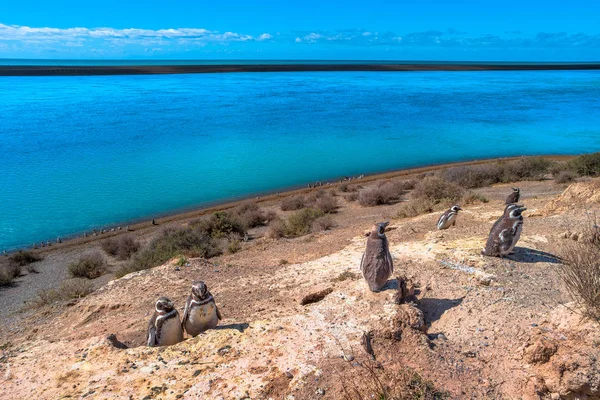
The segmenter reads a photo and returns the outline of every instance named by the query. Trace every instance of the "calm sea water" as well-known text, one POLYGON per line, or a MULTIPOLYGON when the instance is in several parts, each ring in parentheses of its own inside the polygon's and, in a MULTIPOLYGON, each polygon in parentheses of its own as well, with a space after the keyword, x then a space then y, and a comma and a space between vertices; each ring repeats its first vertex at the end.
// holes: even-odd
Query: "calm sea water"
POLYGON ((501 156, 545 154, 573 154, 600 150, 600 71, 507 72, 395 72, 289 73, 63 77, 0 77, 0 249, 9 249, 104 226, 180 210, 211 202, 333 178, 436 163, 501 156))

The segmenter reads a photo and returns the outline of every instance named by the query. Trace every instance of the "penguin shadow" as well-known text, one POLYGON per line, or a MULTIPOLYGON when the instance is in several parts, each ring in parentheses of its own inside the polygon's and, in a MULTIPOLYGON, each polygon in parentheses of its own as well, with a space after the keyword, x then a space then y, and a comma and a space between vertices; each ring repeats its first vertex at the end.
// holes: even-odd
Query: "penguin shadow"
POLYGON ((522 247, 514 247, 514 253, 506 257, 508 259, 512 261, 526 263, 535 263, 542 262, 558 264, 562 261, 556 256, 550 253, 538 250, 522 247))
POLYGON ((212 329, 217 330, 224 330, 231 329, 239 331, 240 333, 244 333, 245 330, 249 327, 249 323, 232 323, 234 324, 220 325, 219 325, 212 329))
POLYGON ((448 299, 428 298, 424 298, 420 299, 418 307, 423 313, 426 325, 429 326, 434 322, 440 319, 443 314, 447 311, 461 304, 463 300, 463 297, 455 299, 448 299))

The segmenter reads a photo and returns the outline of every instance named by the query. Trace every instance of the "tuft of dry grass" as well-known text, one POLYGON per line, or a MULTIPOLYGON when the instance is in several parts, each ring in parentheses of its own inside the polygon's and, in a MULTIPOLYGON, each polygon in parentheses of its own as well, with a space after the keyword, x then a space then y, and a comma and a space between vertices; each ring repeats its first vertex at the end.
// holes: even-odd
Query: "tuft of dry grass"
POLYGON ((68 269, 71 276, 75 278, 81 278, 94 279, 101 276, 107 272, 105 261, 102 255, 98 252, 93 252, 82 256, 78 261, 69 264, 68 269))
POLYGON ((330 193, 326 193, 316 198, 312 206, 316 209, 321 211, 326 214, 335 213, 339 207, 338 201, 336 197, 335 197, 330 193))
POLYGON ((16 278, 21 275, 21 267, 13 264, 6 265, 0 266, 0 287, 4 287, 11 286, 16 278))
POLYGON ((377 361, 369 360, 358 363, 347 364, 338 369, 339 379, 342 384, 343 398, 347 400, 365 400, 369 399, 386 400, 407 400, 411 399, 434 400, 450 399, 449 394, 436 389, 432 383, 410 368, 403 366, 396 370, 388 370, 384 368, 377 361))
POLYGON ((409 218, 424 214, 430 213, 436 211, 436 206, 433 202, 426 200, 413 200, 401 204, 398 210, 397 215, 398 218, 409 218))
POLYGON ((464 195, 462 201, 461 199, 461 204, 464 205, 473 205, 481 203, 488 203, 489 199, 482 195, 474 192, 469 191, 464 195))
POLYGON ((246 229, 267 225, 268 223, 276 217, 276 213, 272 211, 265 213, 256 203, 251 201, 248 201, 243 203, 236 207, 232 210, 232 214, 236 216, 238 220, 239 219, 246 229))
POLYGON ((600 323, 600 260, 598 256, 600 253, 600 231, 596 224, 586 229, 582 238, 577 241, 565 241, 560 248, 561 264, 557 264, 557 271, 567 288, 572 297, 582 306, 585 316, 600 323))
POLYGON ((79 278, 75 278, 64 281, 58 289, 52 289, 39 291, 37 294, 37 299, 34 301, 33 306, 38 307, 51 304, 60 301, 64 301, 83 298, 93 292, 93 286, 87 279, 79 278))

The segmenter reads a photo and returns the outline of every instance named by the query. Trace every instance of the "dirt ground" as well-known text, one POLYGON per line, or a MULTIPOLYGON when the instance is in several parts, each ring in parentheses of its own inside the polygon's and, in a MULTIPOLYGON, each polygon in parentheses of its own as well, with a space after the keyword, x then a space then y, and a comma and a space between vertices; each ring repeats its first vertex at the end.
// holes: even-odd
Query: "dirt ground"
MULTIPOLYGON (((194 259, 181 268, 172 263, 110 281, 84 299, 33 310, 5 313, 0 331, 0 399, 40 398, 149 399, 332 399, 353 398, 348 391, 353 385, 368 386, 372 376, 380 376, 386 387, 394 386, 389 376, 414 371, 448 398, 495 399, 600 399, 600 333, 597 325, 581 318, 554 269, 559 262, 557 252, 566 231, 576 231, 589 222, 589 213, 600 209, 600 204, 585 190, 600 193, 598 181, 576 183, 569 188, 550 181, 518 183, 526 210, 523 234, 514 255, 503 259, 480 256, 491 226, 504 210, 503 201, 513 185, 498 185, 476 191, 491 201, 463 207, 455 227, 445 231, 434 230, 440 212, 404 219, 395 218, 399 205, 366 207, 339 198, 342 206, 335 216, 336 229, 293 239, 266 239, 262 228, 252 232, 252 238, 240 252, 206 260, 194 259), (168 295, 181 311, 192 280, 206 281, 224 317, 219 328, 165 349, 144 347, 145 329, 156 298, 168 295), (396 305, 397 280, 390 281, 386 291, 371 293, 360 275, 359 266, 365 243, 364 231, 381 220, 391 220, 387 233, 396 273, 413 281, 416 287, 415 303, 396 305), (329 292, 321 301, 301 306, 303 297, 322 290, 329 292), (374 360, 362 347, 363 334, 371 332, 374 360), (130 348, 118 349, 105 338, 111 333, 130 348), (372 366, 373 375, 364 367, 372 366)), ((264 209, 276 209, 277 202, 260 204, 264 209)))

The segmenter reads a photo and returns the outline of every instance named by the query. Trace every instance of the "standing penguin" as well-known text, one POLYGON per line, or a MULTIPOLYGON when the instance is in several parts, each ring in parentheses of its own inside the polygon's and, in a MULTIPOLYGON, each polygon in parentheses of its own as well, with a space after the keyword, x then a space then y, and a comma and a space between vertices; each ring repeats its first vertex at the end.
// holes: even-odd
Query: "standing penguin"
POLYGON ((203 281, 194 281, 192 285, 191 293, 187 299, 184 311, 183 319, 181 324, 188 334, 194 337, 207 330, 215 328, 218 324, 222 317, 214 300, 206 285, 203 281))
POLYGON ((161 297, 156 301, 154 313, 148 324, 147 339, 147 345, 151 347, 160 346, 166 346, 176 344, 183 340, 183 334, 179 314, 175 308, 172 301, 165 297, 161 297))
POLYGON ((371 232, 367 234, 368 238, 365 252, 362 257, 361 264, 361 270, 364 277, 368 284, 371 291, 376 292, 380 291, 385 285, 393 272, 393 262, 392 257, 389 251, 388 241, 384 231, 390 222, 382 222, 373 226, 371 232))
POLYGON ((440 230, 448 229, 450 226, 454 226, 456 222, 456 219, 458 212, 463 210, 457 205, 455 205, 442 214, 439 219, 437 225, 437 229, 440 230))
POLYGON ((482 252, 482 255, 489 256, 505 256, 511 253, 519 239, 521 234, 523 223, 523 219, 522 212, 527 209, 521 205, 511 204, 505 208, 503 216, 495 222, 491 229, 485 248, 482 252))
POLYGON ((520 189, 517 187, 512 188, 513 192, 506 198, 505 204, 517 204, 520 198, 520 189))

